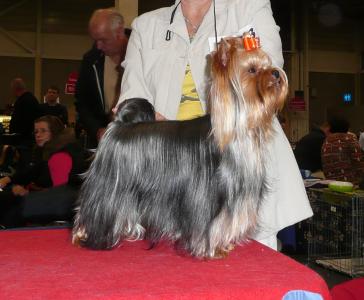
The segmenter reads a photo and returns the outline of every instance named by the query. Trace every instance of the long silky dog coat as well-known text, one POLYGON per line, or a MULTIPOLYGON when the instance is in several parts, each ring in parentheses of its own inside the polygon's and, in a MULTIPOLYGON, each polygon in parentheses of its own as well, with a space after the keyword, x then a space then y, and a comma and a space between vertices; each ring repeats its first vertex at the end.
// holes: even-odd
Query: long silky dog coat
POLYGON ((244 50, 241 38, 222 40, 212 58, 210 105, 211 115, 188 121, 172 121, 150 122, 153 118, 153 108, 146 101, 131 99, 121 106, 115 120, 109 126, 97 150, 95 158, 85 177, 84 183, 81 189, 73 233, 73 243, 96 249, 112 248, 124 240, 147 239, 154 243, 162 239, 171 240, 194 256, 211 258, 223 256, 237 243, 247 240, 258 226, 259 208, 269 191, 269 180, 266 173, 266 162, 267 146, 274 135, 273 118, 283 104, 287 94, 287 81, 283 70, 272 67, 270 58, 260 49, 244 50))

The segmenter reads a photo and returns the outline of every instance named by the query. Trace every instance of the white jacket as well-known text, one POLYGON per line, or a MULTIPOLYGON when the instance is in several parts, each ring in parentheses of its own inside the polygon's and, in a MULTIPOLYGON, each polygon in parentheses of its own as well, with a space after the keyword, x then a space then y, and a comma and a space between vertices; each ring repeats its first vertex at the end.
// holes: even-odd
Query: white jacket
MULTIPOLYGON (((182 84, 187 63, 190 63, 192 75, 196 85, 198 94, 205 110, 209 79, 209 72, 208 58, 209 51, 208 38, 214 36, 214 25, 213 6, 212 4, 191 44, 190 42, 180 4, 174 15, 173 23, 170 24, 171 15, 175 6, 159 9, 142 15, 134 20, 132 27, 132 33, 128 45, 125 61, 123 62, 124 72, 119 102, 129 98, 138 97, 147 99, 154 105, 156 110, 168 119, 175 119, 181 98, 182 84), (167 30, 171 30, 171 41, 166 41, 167 30)), ((252 25, 261 40, 262 47, 271 57, 275 65, 282 67, 283 61, 281 43, 279 35, 279 28, 274 22, 269 0, 216 0, 216 11, 217 35, 222 36, 231 35, 247 25, 252 25)))
MULTIPOLYGON (((134 20, 125 60, 123 64, 125 71, 123 77, 119 103, 125 99, 138 97, 148 99, 154 106, 156 110, 168 119, 175 119, 177 114, 182 92, 182 85, 187 63, 189 63, 198 94, 205 110, 209 86, 209 69, 208 56, 209 52, 208 37, 214 37, 214 20, 213 5, 211 5, 191 44, 180 6, 176 10, 172 24, 170 24, 172 12, 175 6, 159 9, 142 15, 134 20), (166 41, 167 30, 171 30, 171 39, 166 41)), ((289 144, 277 120, 274 121, 277 132, 269 154, 269 164, 268 168, 272 184, 272 191, 269 197, 262 207, 260 214, 262 222, 261 228, 256 238, 260 240, 271 238, 281 229, 311 216, 312 213, 298 168, 289 144)), ((273 18, 269 0, 216 0, 216 19, 218 36, 227 36, 237 32, 248 24, 252 26, 260 38, 262 47, 271 57, 275 66, 283 67, 283 60, 281 42, 279 35, 279 29, 273 18)))

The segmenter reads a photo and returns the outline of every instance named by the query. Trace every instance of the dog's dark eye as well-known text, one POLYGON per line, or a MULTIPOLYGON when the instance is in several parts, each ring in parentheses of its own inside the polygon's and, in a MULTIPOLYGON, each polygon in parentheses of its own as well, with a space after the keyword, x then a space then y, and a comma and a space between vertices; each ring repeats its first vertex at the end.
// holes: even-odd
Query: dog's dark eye
POLYGON ((256 73, 256 69, 253 67, 252 67, 247 71, 252 74, 256 73))

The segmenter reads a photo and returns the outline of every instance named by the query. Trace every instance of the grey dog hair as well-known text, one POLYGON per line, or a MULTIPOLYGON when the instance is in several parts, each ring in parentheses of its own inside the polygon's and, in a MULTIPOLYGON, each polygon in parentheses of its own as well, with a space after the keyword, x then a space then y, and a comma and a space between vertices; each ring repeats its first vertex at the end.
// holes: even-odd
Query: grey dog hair
POLYGON ((259 227, 259 209, 270 191, 270 182, 266 169, 268 146, 275 133, 273 127, 274 117, 283 104, 287 94, 287 80, 282 70, 272 67, 269 57, 260 49, 246 51, 236 39, 220 42, 218 50, 212 57, 210 104, 211 114, 193 120, 183 121, 154 121, 154 109, 148 101, 141 99, 133 99, 120 106, 116 118, 109 126, 97 149, 95 158, 86 174, 80 193, 73 231, 73 243, 95 249, 109 249, 119 245, 124 240, 148 239, 152 245, 163 239, 171 240, 180 249, 184 249, 193 256, 204 258, 218 258, 226 255, 234 245, 246 242, 259 227))

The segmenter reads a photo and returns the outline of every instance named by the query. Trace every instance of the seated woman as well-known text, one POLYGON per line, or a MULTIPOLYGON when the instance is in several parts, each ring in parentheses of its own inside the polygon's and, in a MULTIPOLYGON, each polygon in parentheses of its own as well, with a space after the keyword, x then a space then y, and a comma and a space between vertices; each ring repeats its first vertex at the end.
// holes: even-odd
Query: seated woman
POLYGON ((348 132, 350 124, 347 120, 336 118, 329 121, 330 125, 330 132, 323 144, 321 152, 322 158, 323 171, 327 179, 330 179, 350 182, 357 185, 363 177, 364 173, 364 157, 357 139, 356 136, 348 132))
POLYGON ((76 141, 72 129, 65 129, 61 120, 54 116, 47 115, 35 120, 34 129, 36 146, 33 152, 33 158, 26 168, 19 170, 12 176, 7 176, 0 179, 0 186, 3 190, 0 194, 0 224, 6 227, 13 227, 25 225, 25 220, 28 219, 39 221, 49 221, 71 217, 73 204, 76 197, 77 189, 73 183, 78 176, 83 170, 83 159, 82 150, 76 141))

